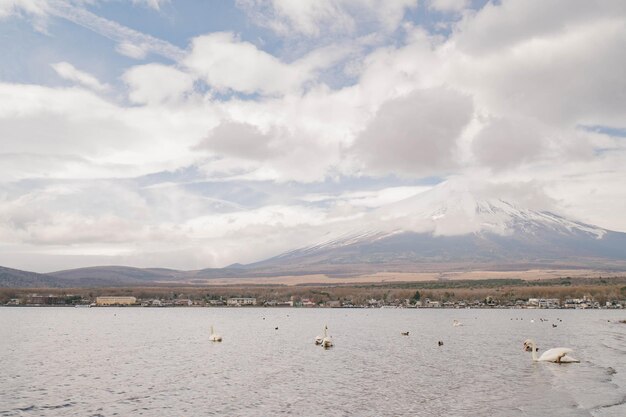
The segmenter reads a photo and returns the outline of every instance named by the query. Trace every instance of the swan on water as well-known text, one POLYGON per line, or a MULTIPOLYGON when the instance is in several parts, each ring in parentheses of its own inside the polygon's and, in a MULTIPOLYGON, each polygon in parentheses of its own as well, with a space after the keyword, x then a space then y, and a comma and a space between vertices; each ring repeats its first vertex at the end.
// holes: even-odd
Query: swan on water
POLYGON ((324 337, 320 339, 322 340, 318 343, 318 340, 321 336, 316 337, 316 344, 318 344, 325 348, 328 348, 333 346, 332 338, 327 334, 327 326, 325 326, 324 329, 324 337))
POLYGON ((211 333, 209 339, 210 341, 217 342, 221 342, 222 340, 222 336, 215 333, 212 325, 211 328, 211 333))
POLYGON ((453 319, 453 326, 456 327, 460 326, 462 325, 460 321, 459 323, 459 321, 455 319, 454 321, 453 319))
MULTIPOLYGON (((325 336, 319 335, 315 337, 315 344, 320 346, 325 336)), ((326 334, 327 328, 327 326, 325 326, 324 330, 324 334, 326 334)))
POLYGON ((558 363, 577 363, 581 361, 567 355, 572 352, 574 351, 569 348, 563 348, 559 347, 550 349, 546 351, 537 359, 537 353, 538 349, 535 343, 532 339, 527 339, 524 343, 524 350, 532 352, 532 361, 544 361, 558 363))

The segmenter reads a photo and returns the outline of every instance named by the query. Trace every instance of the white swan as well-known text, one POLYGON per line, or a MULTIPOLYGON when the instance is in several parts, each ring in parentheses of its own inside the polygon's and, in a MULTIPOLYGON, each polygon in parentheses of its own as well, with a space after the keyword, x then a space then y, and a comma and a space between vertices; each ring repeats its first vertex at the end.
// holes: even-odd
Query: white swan
POLYGON ((532 352, 532 357, 533 361, 543 361, 559 363, 577 363, 581 361, 567 355, 572 352, 574 351, 569 348, 556 348, 550 349, 546 351, 537 359, 537 353, 538 349, 532 339, 527 339, 524 343, 524 350, 532 352))
POLYGON ((462 325, 460 321, 459 323, 459 321, 455 319, 454 321, 453 319, 453 326, 456 327, 460 326, 462 325))
POLYGON ((209 339, 210 341, 217 342, 221 342, 222 340, 222 336, 215 333, 212 325, 211 328, 211 333, 209 339))
MULTIPOLYGON (((321 341, 320 344, 322 347, 327 348, 331 347, 333 346, 333 342, 331 337, 327 335, 327 326, 325 326, 324 331, 324 336, 321 341)), ((316 344, 317 342, 317 337, 316 339, 316 344)))
MULTIPOLYGON (((320 335, 319 335, 315 337, 315 344, 317 345, 321 345, 322 341, 324 338, 324 336, 320 335)), ((326 335, 326 332, 327 327, 326 325, 324 331, 326 335)))

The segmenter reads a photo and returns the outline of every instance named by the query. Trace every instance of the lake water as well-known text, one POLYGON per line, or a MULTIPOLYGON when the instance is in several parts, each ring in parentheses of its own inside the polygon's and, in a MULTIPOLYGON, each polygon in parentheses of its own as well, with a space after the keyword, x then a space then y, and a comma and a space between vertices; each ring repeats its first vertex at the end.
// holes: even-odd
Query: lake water
POLYGON ((0 308, 0 416, 277 416, 626 416, 626 325, 615 322, 626 317, 626 311, 356 309, 171 308, 0 308), (580 364, 533 363, 521 346, 526 338, 534 338, 540 351, 559 346, 572 347, 580 364), (326 351, 312 342, 327 323, 336 346, 326 351), (208 341, 211 325, 225 338, 221 344, 208 341), (452 327, 453 319, 461 321, 462 326, 452 327), (401 330, 410 332, 409 337, 400 335, 401 330))

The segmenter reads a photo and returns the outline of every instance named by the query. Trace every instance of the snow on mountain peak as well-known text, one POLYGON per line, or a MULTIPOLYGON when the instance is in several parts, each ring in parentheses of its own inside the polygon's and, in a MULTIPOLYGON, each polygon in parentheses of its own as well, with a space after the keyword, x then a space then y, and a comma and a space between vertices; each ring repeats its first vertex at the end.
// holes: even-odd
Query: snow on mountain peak
POLYGON ((467 183, 459 182, 445 182, 427 191, 375 211, 376 222, 380 229, 388 231, 396 230, 430 233, 436 236, 451 236, 487 232, 504 235, 520 232, 532 233, 539 228, 561 233, 581 232, 594 235, 598 238, 602 238, 607 230, 567 219, 549 212, 532 210, 518 207, 514 204, 500 199, 486 196, 481 192, 473 192, 467 183))

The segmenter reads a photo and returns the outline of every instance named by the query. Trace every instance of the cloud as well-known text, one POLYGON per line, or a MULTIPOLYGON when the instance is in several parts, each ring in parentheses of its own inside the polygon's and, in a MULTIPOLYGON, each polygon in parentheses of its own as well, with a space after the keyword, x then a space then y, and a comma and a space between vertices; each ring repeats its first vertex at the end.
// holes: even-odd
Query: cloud
POLYGON ((209 106, 190 107, 124 107, 106 100, 89 91, 77 88, 59 89, 28 85, 0 84, 0 148, 4 154, 10 154, 30 163, 28 167, 14 172, 9 176, 27 175, 65 178, 69 176, 88 178, 105 175, 118 177, 142 175, 189 165, 197 156, 190 148, 216 123, 209 106), (66 166, 53 162, 61 158, 76 158, 77 163, 70 163, 66 166), (36 161, 47 158, 51 162, 39 166, 36 161))
POLYGON ((340 204, 344 204, 353 207, 375 208, 394 203, 431 189, 433 187, 427 186, 400 186, 364 191, 354 191, 341 193, 337 195, 327 194, 311 194, 303 196, 301 199, 310 203, 327 204, 331 203, 335 205, 340 204))
POLYGON ((318 37, 329 34, 340 35, 357 32, 360 26, 365 26, 367 31, 381 30, 386 31, 393 31, 398 27, 404 16, 406 10, 417 6, 417 2, 412 0, 302 0, 297 2, 286 0, 237 0, 238 6, 248 13, 256 23, 269 28, 281 35, 286 36, 294 34, 299 34, 310 37, 318 37))
POLYGON ((185 94, 191 93, 193 89, 194 78, 186 72, 177 69, 173 67, 159 64, 147 64, 145 65, 135 66, 126 71, 122 78, 130 88, 129 97, 132 102, 142 104, 159 104, 167 102, 176 102, 182 100, 185 94))
POLYGON ((428 0, 428 7, 431 9, 444 12, 459 12, 467 8, 469 4, 469 0, 428 0))
MULTIPOLYGON (((62 18, 84 27, 112 40, 119 43, 118 52, 130 57, 137 59, 143 59, 149 53, 154 53, 175 61, 181 60, 185 54, 180 48, 168 42, 140 32, 120 24, 114 21, 103 18, 89 11, 82 7, 75 6, 71 3, 59 0, 47 0, 48 9, 47 14, 62 18)), ((157 4, 153 0, 150 4, 157 4)))
POLYGON ((51 65, 51 66, 57 73, 61 77, 68 80, 77 82, 91 89, 98 91, 104 91, 109 89, 110 87, 106 84, 101 83, 97 78, 90 74, 76 69, 72 64, 65 62, 59 62, 51 65))
POLYGON ((144 5, 148 7, 156 10, 160 10, 161 5, 165 4, 170 2, 170 0, 133 0, 131 1, 135 4, 144 5))
MULTIPOLYGON (((220 32, 193 38, 191 52, 184 60, 185 65, 204 79, 208 85, 221 92, 227 92, 231 90, 247 94, 259 93, 264 94, 281 94, 299 89, 303 83, 314 78, 315 65, 303 65, 297 62, 290 64, 284 63, 272 55, 261 50, 249 42, 241 41, 231 32, 220 32)), ((316 59, 312 61, 304 60, 305 64, 318 63, 325 63, 329 61, 316 59)))
POLYGON ((381 173, 399 173, 409 175, 429 175, 450 170, 457 166, 455 159, 456 143, 463 130, 472 117, 472 105, 471 98, 454 91, 441 88, 436 89, 418 90, 408 95, 393 99, 383 104, 362 133, 358 137, 352 150, 364 163, 364 169, 369 172, 373 171, 381 173))
POLYGON ((465 15, 454 30, 458 36, 455 41, 459 49, 465 53, 477 55, 493 53, 540 39, 558 38, 569 32, 576 32, 576 29, 604 20, 619 19, 626 13, 626 4, 609 0, 509 0, 496 3, 488 2, 479 10, 475 13, 465 15))
POLYGON ((533 125, 532 121, 526 120, 513 121, 506 119, 492 119, 481 129, 472 142, 472 149, 478 161, 479 165, 493 168, 497 170, 516 166, 522 163, 532 160, 543 153, 546 141, 539 129, 533 125))
POLYGON ((47 0, 2 0, 0 3, 0 19, 25 12, 25 13, 40 16, 45 15, 47 8, 47 0))
POLYGON ((278 132, 274 129, 266 133, 261 132, 258 127, 249 124, 236 122, 223 122, 212 130, 208 138, 201 143, 197 148, 206 148, 223 155, 232 155, 236 157, 247 158, 258 160, 265 159, 276 154, 276 150, 272 150, 272 141, 278 132))

